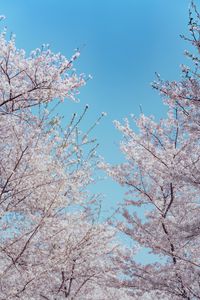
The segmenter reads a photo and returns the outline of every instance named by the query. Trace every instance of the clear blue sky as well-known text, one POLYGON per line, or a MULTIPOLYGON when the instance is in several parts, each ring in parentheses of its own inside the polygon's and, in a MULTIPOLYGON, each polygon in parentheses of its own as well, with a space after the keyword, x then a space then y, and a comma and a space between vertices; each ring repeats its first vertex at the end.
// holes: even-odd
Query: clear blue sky
MULTIPOLYGON (((54 51, 62 53, 68 57, 72 55, 74 49, 78 47, 82 49, 80 58, 76 64, 77 71, 94 76, 81 91, 79 104, 67 102, 62 106, 62 112, 68 119, 72 112, 81 112, 87 103, 90 107, 85 123, 89 126, 102 111, 107 112, 109 116, 95 129, 95 135, 100 142, 99 153, 104 156, 106 161, 113 163, 122 160, 117 146, 120 136, 111 123, 115 119, 121 120, 132 113, 138 114, 140 103, 145 114, 155 114, 158 118, 164 114, 164 109, 158 95, 151 89, 150 84, 154 79, 154 71, 159 72, 164 79, 180 79, 179 65, 184 62, 183 51, 187 48, 187 44, 179 38, 179 34, 187 32, 189 0, 48 0, 1 0, 0 7, 0 14, 4 14, 7 18, 6 23, 8 31, 16 33, 17 47, 24 48, 27 52, 48 42, 54 51)), ((104 202, 106 209, 122 199, 123 191, 109 180, 97 185, 96 190, 107 195, 104 202)))

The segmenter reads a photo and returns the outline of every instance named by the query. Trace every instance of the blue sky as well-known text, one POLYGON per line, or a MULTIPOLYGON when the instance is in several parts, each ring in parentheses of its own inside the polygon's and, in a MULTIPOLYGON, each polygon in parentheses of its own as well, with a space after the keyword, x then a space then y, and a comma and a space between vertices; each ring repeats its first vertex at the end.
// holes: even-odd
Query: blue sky
MULTIPOLYGON (((179 38, 179 34, 187 32, 189 0, 65 0, 2 0, 0 4, 0 14, 6 15, 6 24, 9 32, 14 32, 16 36, 17 46, 24 49, 28 52, 33 49, 39 47, 44 43, 49 43, 53 51, 60 52, 68 57, 72 55, 75 48, 80 47, 81 55, 76 64, 77 72, 83 72, 87 75, 91 74, 93 78, 81 91, 79 104, 67 102, 62 106, 62 111, 67 121, 73 112, 81 112, 88 103, 90 107, 84 126, 90 126, 102 111, 107 112, 108 115, 95 130, 94 134, 100 142, 99 153, 109 162, 114 163, 119 162, 122 158, 118 149, 120 135, 115 129, 112 123, 114 119, 121 120, 132 113, 139 114, 141 104, 144 114, 154 114, 158 117, 163 116, 165 111, 159 96, 151 89, 150 84, 154 79, 155 71, 160 72, 162 79, 180 79, 179 65, 184 62, 183 51, 189 46, 179 38)), ((104 209, 122 200, 123 194, 122 188, 108 180, 97 184, 95 191, 105 194, 104 209)))

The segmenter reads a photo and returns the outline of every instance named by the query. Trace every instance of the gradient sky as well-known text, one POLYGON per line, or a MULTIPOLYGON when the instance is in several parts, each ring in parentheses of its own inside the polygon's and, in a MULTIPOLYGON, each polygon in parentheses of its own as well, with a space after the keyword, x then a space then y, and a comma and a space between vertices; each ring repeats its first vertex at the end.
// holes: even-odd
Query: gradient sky
MULTIPOLYGON (((48 43, 53 51, 60 52, 68 57, 72 55, 75 48, 79 47, 81 51, 80 59, 76 63, 77 71, 94 77, 81 91, 79 104, 67 102, 62 106, 62 112, 68 120, 73 112, 81 112, 88 103, 90 108, 84 122, 86 127, 94 122, 99 114, 103 111, 109 114, 95 130, 94 134, 100 142, 99 152, 108 162, 115 163, 122 160, 118 147, 120 136, 112 124, 113 119, 121 120, 132 113, 137 115, 140 111, 139 107, 141 103, 144 114, 155 114, 158 118, 164 115, 165 111, 160 98, 151 88, 150 84, 154 79, 155 71, 159 72, 162 78, 171 80, 180 78, 179 65, 184 62, 183 51, 188 48, 186 42, 180 39, 179 34, 187 32, 189 0, 12 0, 0 0, 0 14, 4 14, 7 18, 5 22, 8 28, 8 32, 15 32, 17 47, 23 48, 28 52, 33 49, 39 47, 44 43, 48 43)), ((123 194, 122 188, 108 180, 97 184, 95 190, 106 195, 104 201, 104 210, 122 200, 123 194)))

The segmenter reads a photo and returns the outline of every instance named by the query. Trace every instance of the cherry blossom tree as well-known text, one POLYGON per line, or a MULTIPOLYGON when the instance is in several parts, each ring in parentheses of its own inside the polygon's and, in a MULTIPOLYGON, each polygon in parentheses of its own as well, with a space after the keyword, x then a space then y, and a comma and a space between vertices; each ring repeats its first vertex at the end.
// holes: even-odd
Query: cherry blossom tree
POLYGON ((109 175, 123 186, 128 187, 127 195, 122 208, 123 220, 116 222, 116 227, 133 241, 133 249, 115 257, 115 261, 122 273, 120 279, 115 283, 119 286, 126 287, 130 294, 136 299, 142 299, 146 297, 150 299, 200 299, 200 224, 199 220, 200 210, 199 190, 200 168, 200 120, 199 116, 200 90, 199 74, 200 16, 194 3, 192 3, 189 17, 189 30, 192 38, 182 37, 190 41, 195 48, 195 54, 186 51, 187 56, 192 59, 194 67, 182 66, 182 81, 165 82, 158 78, 153 87, 160 91, 168 108, 167 118, 156 122, 153 117, 147 117, 142 114, 139 118, 131 117, 137 127, 133 129, 129 120, 125 119, 124 124, 115 121, 115 126, 124 135, 120 147, 126 158, 126 162, 117 166, 103 165, 109 175), (136 250, 141 247, 149 249, 149 253, 154 255, 155 262, 147 264, 139 263, 135 258, 136 250))
MULTIPOLYGON (((92 127, 86 132, 81 132, 78 127, 87 110, 88 105, 80 116, 73 115, 68 125, 64 128, 60 117, 56 115, 54 108, 66 98, 76 101, 79 88, 85 84, 84 76, 76 74, 73 64, 80 52, 76 52, 69 61, 60 54, 55 54, 46 46, 35 50, 27 57, 24 51, 16 48, 14 35, 8 41, 4 30, 0 35, 0 176, 0 299, 79 299, 83 300, 96 299, 119 299, 128 299, 124 290, 118 291, 110 283, 116 275, 116 270, 110 258, 118 247, 115 237, 116 231, 107 224, 98 222, 99 204, 97 195, 90 195, 87 186, 94 182, 93 174, 98 160, 95 152, 97 147, 95 139, 89 137, 92 127)), ((104 116, 103 112, 99 119, 104 116)))

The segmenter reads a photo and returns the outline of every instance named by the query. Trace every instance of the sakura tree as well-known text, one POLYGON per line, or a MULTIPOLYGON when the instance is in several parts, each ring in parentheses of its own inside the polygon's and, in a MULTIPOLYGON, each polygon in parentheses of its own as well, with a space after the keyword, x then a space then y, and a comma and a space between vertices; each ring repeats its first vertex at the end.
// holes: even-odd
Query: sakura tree
POLYGON ((128 119, 125 119, 124 124, 115 121, 115 126, 124 135, 120 147, 126 158, 126 162, 117 166, 103 165, 109 175, 123 186, 127 187, 127 195, 122 208, 123 220, 116 222, 116 227, 133 241, 133 250, 125 252, 116 256, 115 261, 122 273, 120 280, 115 283, 119 286, 126 287, 130 294, 136 299, 142 299, 146 297, 150 299, 200 299, 200 225, 199 221, 200 209, 200 201, 199 196, 200 184, 200 129, 199 107, 200 99, 199 64, 200 60, 199 56, 200 16, 193 2, 190 11, 189 27, 191 38, 183 37, 190 41, 197 51, 193 54, 185 52, 192 60, 194 67, 182 66, 182 80, 178 82, 163 82, 159 77, 153 86, 160 91, 164 98, 164 103, 169 106, 167 118, 156 122, 153 117, 147 117, 142 114, 139 118, 131 117, 138 129, 133 129, 128 119), (154 254, 155 262, 147 264, 140 263, 134 258, 137 248, 147 248, 151 254, 154 254))
POLYGON ((95 152, 96 146, 96 140, 89 137, 90 129, 85 133, 80 131, 78 127, 88 108, 87 105, 80 118, 74 114, 68 125, 64 129, 60 117, 55 115, 54 108, 66 98, 76 100, 79 89, 85 82, 83 75, 79 76, 73 67, 74 60, 80 55, 78 51, 68 60, 60 54, 53 54, 46 45, 41 49, 37 49, 27 56, 23 50, 18 50, 15 45, 15 38, 6 39, 6 32, 2 31, 0 38, 0 177, 0 299, 86 299, 109 299, 110 295, 118 294, 114 299, 121 299, 122 292, 118 293, 110 286, 111 278, 115 277, 116 271, 110 258, 117 246, 115 239, 115 231, 106 223, 98 223, 98 197, 89 193, 87 187, 94 181, 93 174, 97 161, 95 152))

